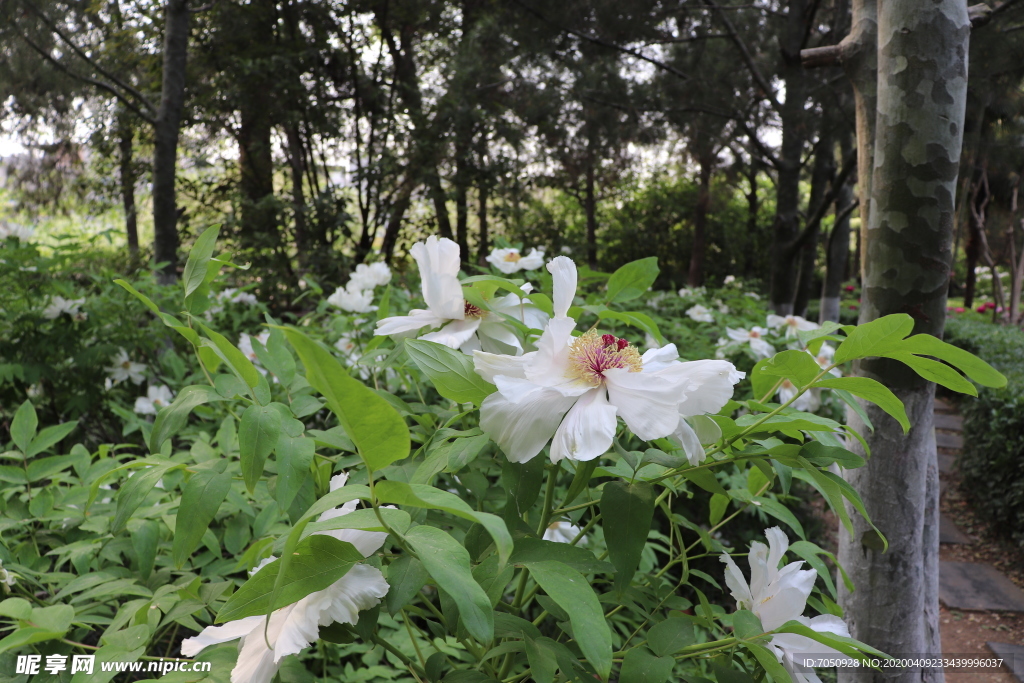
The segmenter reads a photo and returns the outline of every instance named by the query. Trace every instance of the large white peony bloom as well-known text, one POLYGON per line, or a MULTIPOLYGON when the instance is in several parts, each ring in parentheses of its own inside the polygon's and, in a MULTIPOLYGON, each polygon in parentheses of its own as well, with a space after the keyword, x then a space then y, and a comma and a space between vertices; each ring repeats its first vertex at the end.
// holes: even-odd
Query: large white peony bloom
MULTIPOLYGON (((771 631, 794 619, 815 631, 849 637, 847 625, 840 618, 830 615, 823 615, 808 619, 802 615, 817 575, 814 570, 801 570, 802 561, 790 563, 779 570, 779 564, 789 546, 788 537, 778 526, 765 530, 769 545, 753 541, 748 558, 752 578, 749 584, 731 557, 724 553, 720 560, 726 564, 725 581, 740 609, 746 609, 757 615, 766 631, 771 631)), ((773 636, 768 646, 793 677, 794 683, 822 683, 804 657, 812 654, 817 657, 846 658, 842 653, 804 636, 786 633, 773 636)))
POLYGON ((760 326, 755 326, 748 330, 727 328, 727 335, 731 340, 739 342, 749 342, 749 345, 756 358, 760 359, 770 357, 774 355, 775 351, 774 347, 765 340, 763 336, 769 332, 760 326))
POLYGON ((372 305, 373 299, 373 289, 361 290, 356 282, 350 281, 346 286, 337 288, 333 294, 328 297, 327 302, 332 305, 349 312, 360 313, 367 313, 377 310, 377 307, 372 305))
POLYGON ((127 380, 131 380, 136 385, 140 384, 144 381, 146 366, 142 364, 131 361, 127 353, 124 349, 120 349, 113 359, 113 365, 105 369, 106 372, 114 383, 118 383, 127 380))
POLYGON ((86 301, 85 297, 78 299, 66 299, 58 295, 52 298, 42 312, 43 317, 52 320, 65 313, 73 317, 83 315, 79 309, 86 301))
POLYGON ((485 258, 488 262, 504 274, 510 274, 524 270, 535 270, 541 268, 544 264, 544 250, 531 249, 530 255, 522 256, 518 248, 505 248, 503 249, 495 249, 485 258))
MULTIPOLYGON (((422 293, 428 309, 412 309, 408 316, 394 316, 378 321, 375 334, 379 336, 417 331, 425 327, 441 329, 419 337, 468 353, 481 348, 489 352, 521 354, 523 350, 520 341, 501 314, 507 314, 534 329, 540 329, 547 317, 527 300, 512 294, 494 300, 490 303, 491 311, 485 311, 464 299, 458 276, 460 265, 460 254, 458 245, 450 239, 431 236, 426 241, 412 245, 412 254, 420 269, 422 293)), ((523 289, 525 294, 531 290, 527 284, 523 289)))
MULTIPOLYGON (((337 623, 356 624, 359 612, 375 607, 387 593, 389 587, 379 569, 363 564, 356 564, 347 574, 326 589, 312 593, 296 603, 274 611, 267 625, 265 616, 251 616, 219 626, 208 626, 197 636, 183 640, 181 650, 184 656, 193 657, 208 646, 240 639, 237 663, 231 673, 231 683, 270 683, 279 668, 283 657, 301 652, 318 638, 319 627, 337 623)), ((365 558, 376 552, 384 543, 387 533, 348 529, 318 532, 351 543, 365 558)), ((320 515, 318 522, 349 514, 356 508, 357 500, 320 515)), ((331 479, 331 491, 344 485, 348 475, 340 474, 331 479)), ((267 560, 255 570, 260 570, 267 560)))
POLYGON ((697 322, 713 323, 715 321, 713 316, 708 308, 700 304, 696 304, 688 309, 686 313, 691 319, 697 322))
POLYGON ((346 287, 356 290, 372 290, 377 286, 382 286, 386 285, 390 282, 392 275, 390 268, 384 262, 378 262, 370 264, 358 264, 353 272, 346 287))
POLYGON ((795 315, 781 316, 768 314, 766 323, 769 328, 774 329, 785 327, 785 333, 787 338, 796 337, 798 331, 806 331, 820 328, 818 324, 795 315))
POLYGON ((136 398, 134 410, 137 414, 150 415, 156 415, 160 409, 169 405, 173 400, 174 396, 170 389, 165 385, 154 386, 150 385, 147 389, 147 396, 136 398))
MULTIPOLYGON (((557 521, 550 524, 544 533, 542 539, 548 541, 569 544, 580 534, 581 528, 568 521, 557 521)), ((585 536, 578 541, 578 545, 587 545, 587 540, 585 536)))
POLYGON ((732 396, 734 384, 742 377, 729 362, 717 360, 680 362, 674 343, 642 354, 625 340, 591 330, 578 337, 571 336, 577 322, 566 316, 576 291, 577 271, 571 259, 559 256, 546 265, 553 276, 554 316, 537 342, 537 350, 518 357, 475 352, 475 369, 484 379, 496 385, 498 391, 485 399, 481 407, 481 428, 497 442, 511 462, 524 462, 534 458, 553 437, 550 456, 553 463, 565 458, 581 461, 590 460, 604 454, 612 444, 619 415, 636 436, 647 441, 672 435, 678 429, 690 430, 681 417, 718 411, 732 396))

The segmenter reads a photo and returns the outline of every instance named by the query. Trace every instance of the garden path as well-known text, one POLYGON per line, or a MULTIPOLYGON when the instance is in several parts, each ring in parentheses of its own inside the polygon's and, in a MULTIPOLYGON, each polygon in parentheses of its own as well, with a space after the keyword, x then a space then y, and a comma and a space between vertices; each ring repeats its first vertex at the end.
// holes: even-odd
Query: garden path
POLYGON ((946 656, 989 658, 995 654, 1007 660, 1007 666, 1000 672, 972 673, 947 671, 946 676, 950 682, 993 683, 1024 683, 1024 568, 1020 563, 1020 550, 1000 541, 974 513, 962 492, 956 461, 963 446, 962 420, 953 405, 941 399, 935 399, 936 442, 938 447, 940 475, 940 623, 943 652, 946 656))

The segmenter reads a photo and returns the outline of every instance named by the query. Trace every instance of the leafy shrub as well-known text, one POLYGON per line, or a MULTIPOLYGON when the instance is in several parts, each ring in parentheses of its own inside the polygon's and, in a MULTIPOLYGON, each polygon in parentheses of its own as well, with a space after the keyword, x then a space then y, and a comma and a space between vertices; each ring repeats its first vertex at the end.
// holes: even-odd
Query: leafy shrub
POLYGON ((977 399, 966 399, 960 403, 964 420, 964 449, 959 463, 965 490, 980 513, 997 529, 1019 542, 1024 542, 1024 333, 1019 328, 998 326, 989 323, 955 318, 947 322, 946 337, 948 342, 983 358, 1008 377, 1007 387, 1000 389, 982 388, 977 399))

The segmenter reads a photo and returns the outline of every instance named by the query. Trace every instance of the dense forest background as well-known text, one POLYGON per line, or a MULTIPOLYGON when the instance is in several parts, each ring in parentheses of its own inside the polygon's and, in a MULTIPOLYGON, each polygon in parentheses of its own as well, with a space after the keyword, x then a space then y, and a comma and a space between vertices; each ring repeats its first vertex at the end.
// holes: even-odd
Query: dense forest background
MULTIPOLYGON (((696 286, 732 275, 763 282, 776 311, 804 313, 812 299, 837 296, 842 283, 858 276, 859 248, 854 96, 841 62, 815 58, 815 49, 837 44, 852 31, 850 0, 727 1, 645 0, 542 3, 535 0, 164 0, 3 0, 0 4, 0 83, 2 128, 23 150, 3 158, 5 221, 41 224, 63 214, 85 232, 110 227, 138 264, 154 261, 173 280, 184 249, 208 225, 221 222, 240 260, 254 263, 260 298, 272 303, 304 277, 339 284, 356 264, 367 261, 403 262, 409 245, 431 233, 456 239, 469 270, 502 241, 567 254, 603 272, 654 253, 662 266, 658 287, 696 286)), ((976 265, 1019 265, 1013 233, 1021 215, 1017 193, 1024 161, 1021 77, 1024 72, 1024 2, 974 6, 967 121, 960 175, 954 285, 972 305, 976 265)))

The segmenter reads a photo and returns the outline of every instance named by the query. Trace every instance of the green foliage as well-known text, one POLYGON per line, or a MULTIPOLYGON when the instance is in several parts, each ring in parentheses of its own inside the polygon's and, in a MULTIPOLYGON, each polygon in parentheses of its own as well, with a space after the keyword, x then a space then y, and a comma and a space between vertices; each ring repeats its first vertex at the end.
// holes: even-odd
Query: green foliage
POLYGON ((1018 542, 1024 542, 1024 462, 1020 455, 1024 449, 1024 333, 1014 327, 1000 327, 990 323, 952 319, 947 323, 946 338, 950 343, 989 362, 1007 376, 1008 382, 1004 388, 982 388, 977 399, 961 401, 960 406, 964 419, 964 450, 958 462, 963 481, 963 490, 967 492, 974 506, 995 530, 1018 542))

